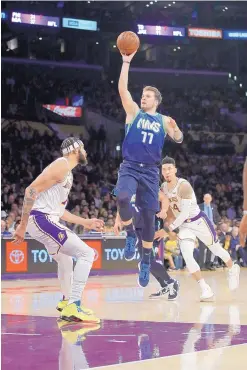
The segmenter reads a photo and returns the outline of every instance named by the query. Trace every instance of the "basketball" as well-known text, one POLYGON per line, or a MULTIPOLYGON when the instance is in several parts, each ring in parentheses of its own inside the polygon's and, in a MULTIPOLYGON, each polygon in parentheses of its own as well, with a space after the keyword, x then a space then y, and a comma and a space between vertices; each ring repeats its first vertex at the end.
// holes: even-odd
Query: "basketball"
POLYGON ((125 31, 118 36, 117 41, 117 46, 120 52, 125 55, 129 55, 133 53, 138 50, 139 46, 140 46, 140 42, 139 38, 137 34, 131 31, 125 31))

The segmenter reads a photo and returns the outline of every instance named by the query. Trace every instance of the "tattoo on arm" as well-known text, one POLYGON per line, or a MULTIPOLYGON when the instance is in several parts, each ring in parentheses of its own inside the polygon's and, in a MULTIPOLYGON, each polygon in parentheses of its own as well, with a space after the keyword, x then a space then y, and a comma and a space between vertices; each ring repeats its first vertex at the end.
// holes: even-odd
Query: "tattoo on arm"
POLYGON ((193 189, 191 185, 187 182, 184 182, 180 185, 179 190, 179 196, 183 199, 192 199, 193 189))
POLYGON ((27 225, 29 216, 32 209, 34 203, 38 195, 36 189, 31 187, 32 188, 27 188, 25 194, 23 205, 21 221, 22 224, 27 225))

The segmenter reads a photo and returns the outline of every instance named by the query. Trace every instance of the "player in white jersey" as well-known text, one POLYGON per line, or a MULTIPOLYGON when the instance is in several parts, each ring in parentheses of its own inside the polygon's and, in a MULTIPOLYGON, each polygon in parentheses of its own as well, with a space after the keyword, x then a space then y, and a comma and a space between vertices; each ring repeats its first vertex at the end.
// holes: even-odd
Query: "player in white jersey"
POLYGON ((91 269, 94 259, 94 250, 81 240, 76 234, 59 222, 59 218, 70 223, 78 224, 90 229, 102 230, 104 225, 102 221, 97 219, 85 219, 72 214, 65 209, 68 199, 69 194, 73 181, 72 169, 78 165, 87 165, 87 154, 84 148, 82 141, 76 138, 71 137, 64 140, 61 146, 63 156, 54 161, 26 188, 20 225, 16 229, 13 242, 17 244, 23 241, 27 229, 28 233, 35 239, 45 245, 48 252, 58 264, 58 277, 60 282, 63 299, 58 305, 57 309, 61 312, 61 318, 70 321, 88 321, 97 323, 100 321, 92 312, 81 305, 81 297, 91 269), (77 261, 73 272, 73 261, 72 257, 76 258, 77 261))
MULTIPOLYGON (((178 237, 181 251, 187 267, 189 271, 199 284, 201 291, 201 300, 209 299, 214 295, 212 290, 202 277, 200 268, 193 256, 193 254, 196 238, 200 240, 211 250, 213 254, 221 258, 229 269, 229 289, 234 290, 239 286, 239 279, 240 269, 238 265, 234 264, 228 252, 222 248, 218 241, 214 226, 205 213, 200 210, 197 201, 193 188, 187 180, 176 177, 177 169, 173 158, 165 157, 162 163, 162 174, 165 180, 161 187, 161 189, 168 198, 170 204, 169 208, 174 216, 166 231, 172 231, 179 229, 178 237)), ((157 231, 155 238, 160 239, 165 233, 164 229, 157 231)))

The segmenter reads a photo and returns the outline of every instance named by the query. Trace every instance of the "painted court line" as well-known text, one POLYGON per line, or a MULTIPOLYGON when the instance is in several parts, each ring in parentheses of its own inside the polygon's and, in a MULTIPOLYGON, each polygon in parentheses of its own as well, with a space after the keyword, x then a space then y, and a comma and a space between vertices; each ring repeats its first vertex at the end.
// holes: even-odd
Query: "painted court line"
POLYGON ((2 335, 17 335, 22 336, 20 335, 25 336, 39 336, 42 334, 35 333, 29 334, 31 333, 14 333, 4 332, 6 333, 2 333, 2 335))
POLYGON ((98 335, 94 334, 96 335, 89 335, 91 334, 87 335, 87 337, 136 337, 136 335, 134 334, 121 334, 113 335, 115 334, 111 335, 98 335))

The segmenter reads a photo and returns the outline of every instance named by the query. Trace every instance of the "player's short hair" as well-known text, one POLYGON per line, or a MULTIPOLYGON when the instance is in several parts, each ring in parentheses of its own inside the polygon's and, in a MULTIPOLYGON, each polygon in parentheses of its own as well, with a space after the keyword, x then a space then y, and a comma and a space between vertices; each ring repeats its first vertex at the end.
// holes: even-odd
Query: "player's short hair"
POLYGON ((83 143, 79 138, 75 137, 68 137, 70 138, 66 138, 62 143, 60 148, 61 152, 63 155, 67 155, 77 149, 81 146, 83 146, 83 143))
POLYGON ((149 86, 145 86, 143 90, 144 91, 150 91, 154 92, 155 98, 158 101, 158 105, 160 105, 162 101, 162 96, 159 90, 155 87, 149 86))
POLYGON ((166 156, 162 161, 162 165, 167 164, 171 164, 175 166, 176 168, 176 163, 174 159, 170 157, 166 156))

